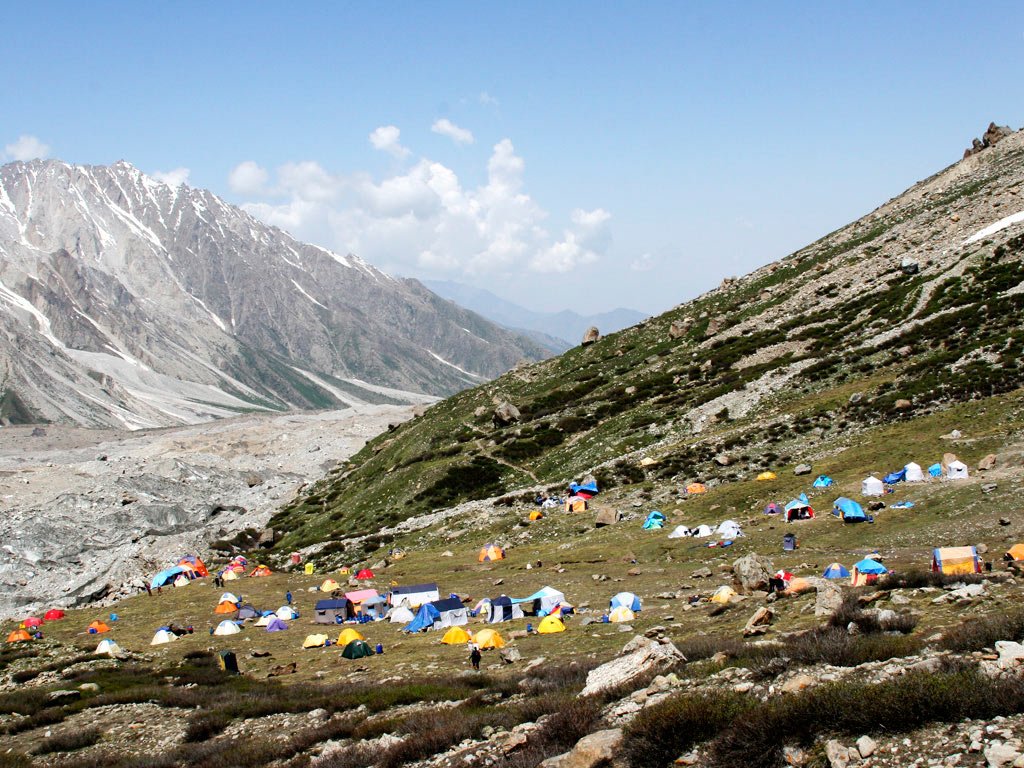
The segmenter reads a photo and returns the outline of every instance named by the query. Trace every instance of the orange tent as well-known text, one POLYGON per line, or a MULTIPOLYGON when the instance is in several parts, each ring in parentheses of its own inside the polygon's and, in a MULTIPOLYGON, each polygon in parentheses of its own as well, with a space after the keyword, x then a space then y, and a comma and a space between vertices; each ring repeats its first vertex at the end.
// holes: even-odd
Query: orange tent
POLYGON ((215 609, 215 614, 223 614, 232 613, 239 609, 237 605, 228 601, 225 601, 218 604, 215 609))
POLYGON ((267 566, 260 564, 262 565, 257 565, 249 575, 249 576, 254 577, 265 577, 271 575, 272 571, 267 566))
POLYGON ((1018 543, 1011 547, 1005 555, 1005 559, 1015 561, 1024 560, 1024 544, 1018 543))
POLYGON ((29 641, 33 638, 23 629, 17 629, 9 634, 6 641, 9 643, 29 641))
POLYGON ((699 482, 695 482, 690 484, 686 487, 686 492, 693 495, 706 493, 707 489, 705 485, 699 482))
POLYGON ((197 576, 201 577, 205 577, 209 575, 207 567, 203 561, 197 556, 193 557, 187 557, 180 560, 177 565, 188 570, 194 571, 197 576))
POLYGON ((94 634, 99 633, 104 633, 110 631, 110 627, 105 623, 101 621, 97 620, 91 623, 87 628, 89 632, 94 634))
POLYGON ((483 562, 501 560, 505 558, 505 554, 501 547, 492 544, 488 544, 481 548, 478 557, 478 562, 483 562))
POLYGON ((586 499, 582 497, 577 496, 567 498, 565 502, 565 512, 582 512, 587 510, 588 505, 586 499))
POLYGON ((529 519, 531 521, 535 521, 543 518, 544 516, 543 512, 539 510, 535 510, 530 512, 529 519))
POLYGON ((50 609, 45 613, 43 618, 47 621, 57 620, 62 619, 65 617, 64 611, 59 609, 50 609))

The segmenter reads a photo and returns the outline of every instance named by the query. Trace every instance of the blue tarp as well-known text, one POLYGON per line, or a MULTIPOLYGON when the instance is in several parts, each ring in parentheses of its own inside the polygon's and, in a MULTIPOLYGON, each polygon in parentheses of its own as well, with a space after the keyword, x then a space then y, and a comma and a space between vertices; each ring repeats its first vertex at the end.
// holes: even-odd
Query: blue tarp
POLYGON ((569 489, 574 496, 581 491, 585 494, 592 495, 590 496, 597 495, 599 492, 596 482, 592 481, 585 484, 570 483, 569 489))
POLYGON ((660 511, 652 511, 647 517, 643 525, 643 529, 647 530, 650 529, 658 529, 663 528, 666 518, 660 511))
POLYGON ((887 484, 893 484, 905 481, 906 477, 906 470, 905 468, 898 471, 890 473, 883 478, 883 482, 887 484))
POLYGON ((613 609, 620 606, 624 606, 634 612, 641 611, 641 604, 640 600, 635 594, 628 592, 623 592, 615 595, 610 602, 610 608, 613 609))
POLYGON ((825 475, 821 475, 814 481, 813 486, 817 488, 824 488, 829 487, 835 483, 829 476, 825 475))
POLYGON ((151 589, 155 589, 172 582, 177 575, 184 572, 184 568, 178 566, 163 570, 155 575, 152 580, 150 585, 151 589))
POLYGON ((848 578, 850 575, 849 571, 840 563, 832 563, 823 571, 823 577, 827 579, 833 579, 848 578))
POLYGON ((943 475, 941 463, 936 463, 928 468, 928 472, 930 476, 935 477, 939 477, 943 475))
POLYGON ((905 509, 914 507, 914 502, 908 501, 902 501, 891 506, 890 509, 905 509))
POLYGON ((889 572, 881 563, 871 558, 865 558, 854 565, 854 567, 859 573, 866 574, 885 574, 889 572))
POLYGON ((434 622, 440 619, 440 612, 430 603, 424 603, 419 609, 413 621, 406 626, 404 630, 410 632, 416 632, 433 627, 434 622))
POLYGON ((833 514, 840 517, 846 522, 856 522, 867 521, 868 517, 864 512, 860 504, 846 497, 839 497, 834 503, 833 514))

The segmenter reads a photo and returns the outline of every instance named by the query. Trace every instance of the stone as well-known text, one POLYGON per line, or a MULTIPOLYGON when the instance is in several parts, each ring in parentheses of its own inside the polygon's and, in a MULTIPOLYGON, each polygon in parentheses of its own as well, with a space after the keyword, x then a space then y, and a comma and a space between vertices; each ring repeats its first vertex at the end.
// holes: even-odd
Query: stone
POLYGON ((732 457, 726 454, 719 454, 714 457, 714 462, 720 466, 725 467, 730 466, 733 462, 732 457))
POLYGON ((771 624, 774 618, 774 612, 771 608, 764 606, 760 606, 755 612, 748 621, 743 630, 743 636, 750 636, 758 634, 763 634, 771 624))
POLYGON ((895 401, 894 406, 897 410, 909 410, 914 406, 910 400, 904 398, 900 398, 895 401))
POLYGON ((584 346, 588 346, 600 340, 601 336, 598 328, 593 326, 585 331, 581 344, 584 346))
POLYGON ((877 748, 877 744, 871 737, 864 735, 859 738, 856 742, 856 748, 861 758, 867 758, 874 754, 877 748))
POLYGON ((246 475, 244 479, 245 484, 250 488, 257 487, 264 483, 264 478, 260 474, 253 472, 246 475))
POLYGON ((326 720, 330 718, 330 713, 326 709, 318 708, 311 711, 307 714, 307 718, 311 720, 326 720))
POLYGON ((1004 669, 1019 666, 1024 660, 1024 644, 1019 643, 1012 641, 997 641, 995 644, 995 649, 999 656, 998 661, 999 666, 1004 669))
POLYGON ((1021 755, 1020 751, 1011 744, 1007 742, 994 742, 984 749, 984 756, 986 759, 988 768, 1003 768, 1006 766, 1011 766, 1017 759, 1021 755))
POLYGON ((81 698, 82 694, 81 690, 66 689, 51 691, 46 697, 47 701, 59 705, 68 704, 81 698))
POLYGON ((267 528, 261 532, 257 543, 258 547, 266 549, 272 548, 275 542, 276 532, 273 528, 267 528))
POLYGON ((996 464, 996 456, 993 454, 988 454, 979 461, 977 467, 978 471, 987 471, 995 468, 996 464))
POLYGON ((813 470, 811 465, 806 463, 798 464, 794 469, 794 475, 799 476, 806 475, 810 474, 813 470))
POLYGON ((860 402, 863 398, 863 393, 859 392, 855 392, 850 395, 848 402, 851 404, 856 404, 860 402))
POLYGON ((93 693, 97 693, 100 691, 100 687, 97 683, 91 682, 87 682, 79 685, 78 689, 83 692, 93 693))
POLYGON ((975 546, 976 552, 980 555, 984 555, 988 553, 988 545, 984 543, 979 543, 975 546))
POLYGON ((510 664, 522 659, 521 653, 517 647, 513 646, 506 646, 500 650, 499 655, 503 662, 510 664))
POLYGON ((642 574, 642 569, 634 567, 627 570, 627 575, 633 577, 638 576, 642 574))
POLYGON ((981 491, 987 494, 992 492, 998 488, 998 485, 995 483, 985 483, 980 486, 981 491))
POLYGON ((790 694, 799 692, 813 685, 816 681, 811 675, 804 673, 799 673, 785 682, 781 687, 781 692, 790 694))
POLYGON ((950 464, 958 460, 957 455, 951 452, 947 452, 943 454, 941 462, 942 469, 944 474, 946 474, 950 464))
POLYGON ((1012 523, 1010 519, 1005 517, 1001 517, 998 522, 1000 526, 1008 526, 1012 523))
POLYGON ((744 590, 750 591, 768 588, 770 578, 775 569, 771 560, 755 553, 751 553, 736 560, 732 565, 735 582, 744 590))
POLYGON ((647 637, 643 635, 637 635, 628 642, 625 645, 619 655, 627 655, 648 647, 655 642, 652 638, 647 637))
POLYGON ((804 766, 808 761, 808 753, 800 747, 788 746, 783 747, 783 759, 787 765, 796 766, 804 766))
POLYGON ((686 333, 686 329, 680 321, 673 321, 670 325, 668 333, 670 338, 674 340, 682 337, 686 333))
POLYGON ((901 262, 901 271, 907 276, 917 274, 920 270, 919 263, 909 258, 904 258, 901 262))
POLYGON ((611 762, 621 744, 623 736, 622 729, 616 728, 593 732, 580 739, 560 764, 561 768, 593 768, 611 762))
POLYGON ((683 654, 670 642, 654 643, 631 653, 614 659, 594 669, 588 674, 585 687, 579 695, 584 697, 608 688, 612 688, 631 681, 650 672, 663 670, 685 660, 683 654))
POLYGON ((813 583, 816 588, 816 595, 814 611, 816 617, 832 616, 841 608, 843 601, 842 589, 830 580, 815 576, 813 583))
POLYGON ((705 332, 705 337, 711 337, 720 332, 725 321, 723 317, 717 316, 710 319, 705 332))
POLYGON ((713 573, 711 569, 707 567, 697 568, 691 575, 691 578, 697 579, 708 578, 712 577, 713 573))
POLYGON ((826 742, 825 749, 826 757, 829 763, 830 768, 847 768, 850 762, 850 758, 849 749, 836 740, 833 739, 826 742))
POLYGON ((521 414, 518 408, 514 405, 506 401, 501 401, 496 407, 492 413, 492 421, 498 426, 506 426, 519 421, 521 414))
POLYGON ((595 527, 602 527, 615 524, 622 519, 622 512, 611 508, 603 508, 598 511, 595 520, 595 527))

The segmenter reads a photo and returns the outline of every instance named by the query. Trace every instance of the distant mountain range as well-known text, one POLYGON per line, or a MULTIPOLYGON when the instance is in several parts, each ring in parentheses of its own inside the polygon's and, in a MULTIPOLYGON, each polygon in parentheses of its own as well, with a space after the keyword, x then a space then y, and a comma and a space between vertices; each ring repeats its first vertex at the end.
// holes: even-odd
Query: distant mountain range
POLYGON ((354 403, 415 402, 449 394, 499 375, 522 360, 537 360, 547 354, 543 348, 431 293, 416 281, 395 279, 352 255, 340 255, 296 240, 204 190, 160 183, 123 161, 110 166, 85 166, 37 160, 0 166, 0 422, 60 421, 88 426, 148 427, 197 422, 242 411, 340 407, 354 403))
POLYGON ((505 300, 486 290, 450 281, 424 280, 423 284, 435 293, 479 314, 506 328, 527 333, 537 342, 556 352, 561 352, 580 343, 584 334, 589 327, 595 326, 605 335, 634 325, 647 317, 644 313, 630 309, 620 308, 607 312, 584 316, 569 310, 553 313, 535 312, 505 300))

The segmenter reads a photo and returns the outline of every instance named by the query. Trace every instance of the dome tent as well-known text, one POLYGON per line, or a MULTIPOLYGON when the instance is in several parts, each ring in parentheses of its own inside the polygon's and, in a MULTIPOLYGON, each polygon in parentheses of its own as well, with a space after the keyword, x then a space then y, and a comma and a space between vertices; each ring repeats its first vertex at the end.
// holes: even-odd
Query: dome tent
POLYGON ((553 615, 547 615, 540 623, 537 629, 538 634, 558 633, 566 630, 565 625, 559 618, 553 615))
POLYGON ((460 626, 453 626, 445 633, 441 640, 441 644, 454 645, 463 644, 472 641, 472 635, 460 626))
POLYGON ((823 578, 830 579, 835 579, 848 578, 850 575, 849 571, 841 564, 837 562, 834 562, 825 568, 823 574, 823 578))
POLYGON ((874 476, 870 476, 862 481, 862 496, 880 496, 884 494, 885 490, 883 482, 874 476))
POLYGON ((149 645, 160 645, 175 641, 177 638, 174 634, 165 629, 159 629, 154 635, 149 645))
POLYGON ((234 622, 230 620, 225 620, 220 622, 214 631, 214 635, 221 636, 236 634, 241 631, 238 625, 234 622))
POLYGON ((109 639, 102 639, 94 651, 94 655, 108 655, 113 657, 124 652, 114 640, 109 639))
POLYGON ((642 606, 639 597, 633 593, 629 592, 620 592, 614 596, 610 601, 610 608, 625 607, 634 612, 641 610, 642 606))
POLYGON ((342 652, 342 657, 350 660, 368 657, 374 655, 374 652, 370 645, 363 640, 359 639, 355 639, 345 645, 342 652))
POLYGON ((627 622, 635 619, 635 613, 625 606, 618 606, 611 611, 609 615, 609 621, 615 623, 627 622))
POLYGON ((481 649, 501 648, 505 646, 505 642, 501 635, 495 630, 489 628, 481 630, 474 635, 473 642, 481 649))
POLYGON ((815 480, 812 487, 819 488, 826 488, 831 486, 834 484, 834 480, 830 477, 826 475, 819 475, 815 480))
POLYGON ((877 582, 880 575, 888 574, 888 569, 878 561, 871 558, 865 558, 854 565, 851 574, 851 586, 860 586, 873 584, 877 582))
POLYGON ((925 480, 924 474, 920 465, 913 462, 910 462, 904 466, 905 477, 905 481, 909 483, 922 482, 925 480))
POLYGON ((493 544, 487 544, 481 548, 478 554, 478 562, 485 562, 496 561, 505 559, 505 551, 500 547, 493 544))

